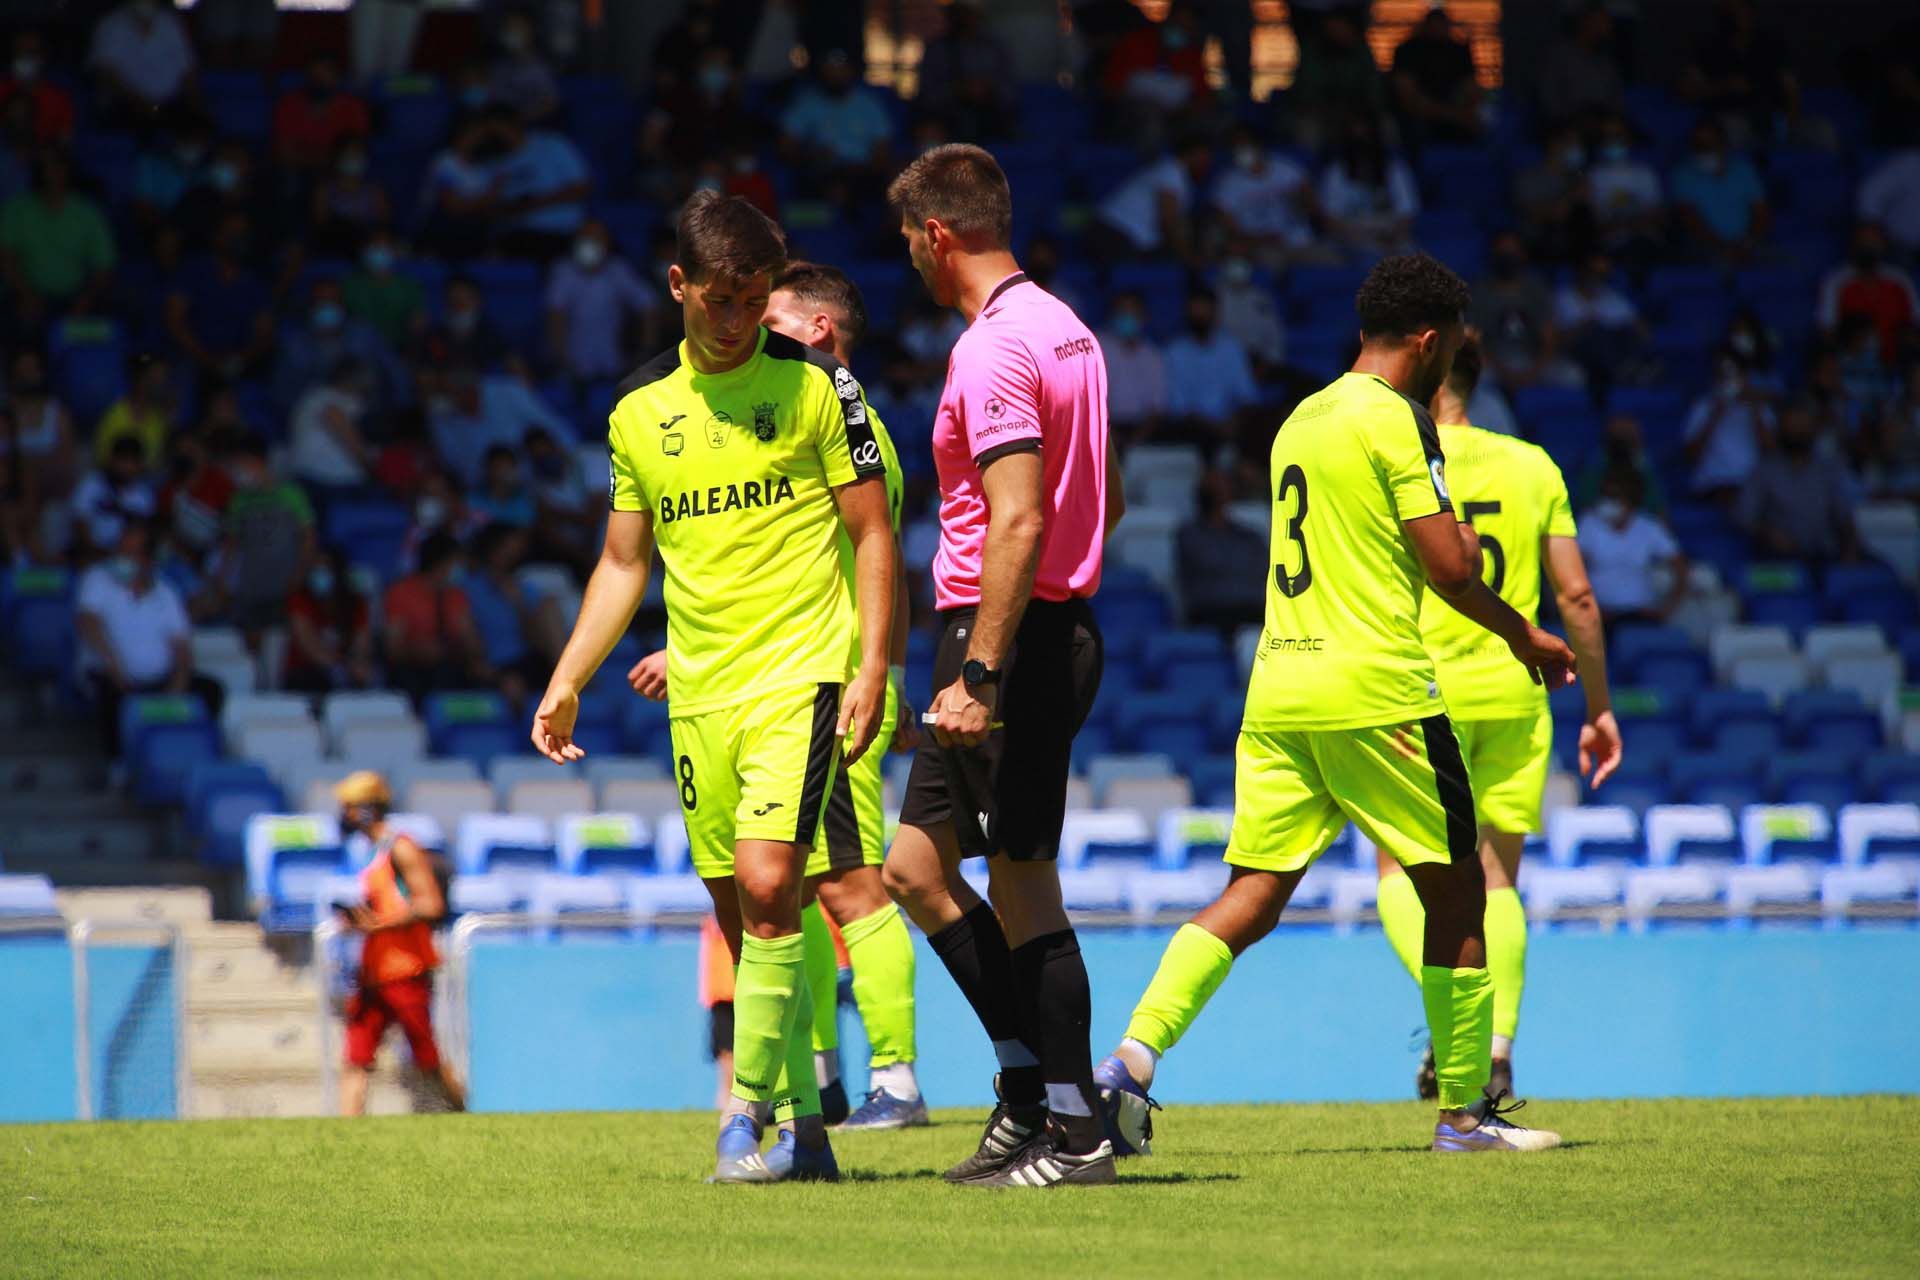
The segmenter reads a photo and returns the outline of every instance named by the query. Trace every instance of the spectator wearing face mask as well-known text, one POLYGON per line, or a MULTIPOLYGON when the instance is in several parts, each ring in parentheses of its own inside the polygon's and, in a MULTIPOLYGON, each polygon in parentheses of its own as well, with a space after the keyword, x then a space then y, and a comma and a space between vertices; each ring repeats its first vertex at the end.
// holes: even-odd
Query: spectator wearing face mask
POLYGON ((110 552, 119 542, 128 520, 144 521, 152 518, 158 509, 157 490, 151 479, 142 446, 136 438, 124 436, 111 443, 101 465, 84 477, 74 491, 72 505, 78 553, 82 561, 110 552))
POLYGON ((374 231, 361 253, 360 268, 343 281, 343 300, 349 313, 370 325, 389 345, 398 348, 416 336, 426 325, 424 292, 416 279, 397 270, 401 255, 401 244, 389 230, 374 231))
POLYGON ((1859 547, 1853 513, 1857 498, 1844 465, 1836 457, 1816 449, 1816 418, 1811 406, 1796 403, 1781 411, 1773 448, 1762 457, 1739 495, 1735 516, 1760 555, 1803 561, 1815 566, 1857 558, 1859 547))
POLYGON ((1660 622, 1671 616, 1688 595, 1688 561, 1666 526, 1641 509, 1640 478, 1632 471, 1620 470, 1609 473, 1602 482, 1600 502, 1580 516, 1578 539, 1593 591, 1607 628, 1633 621, 1660 622))
POLYGON ((1332 159, 1322 172, 1317 197, 1331 237, 1352 257, 1369 259, 1410 249, 1412 225, 1420 210, 1418 190, 1411 170, 1401 158, 1389 152, 1381 136, 1378 123, 1370 116, 1350 115, 1339 134, 1340 141, 1332 159))
POLYGON ((1285 333, 1280 320, 1273 290, 1255 278, 1252 265, 1245 257, 1233 256, 1223 261, 1217 274, 1216 293, 1221 328, 1243 347, 1253 368, 1256 381, 1267 381, 1276 376, 1285 359, 1285 333))
POLYGON ((1668 181, 1681 232, 1696 256, 1734 265, 1749 263, 1760 253, 1770 233, 1772 216, 1763 185, 1751 162, 1729 150, 1722 126, 1708 118, 1697 124, 1692 132, 1688 156, 1675 167, 1668 181))
POLYGON ((476 376, 466 371, 456 371, 449 380, 446 403, 430 410, 429 425, 439 458, 458 480, 469 487, 477 487, 484 475, 486 451, 497 444, 515 448, 531 428, 540 427, 566 442, 574 439, 570 424, 523 379, 505 375, 476 376))
POLYGON ((252 228, 243 214, 228 214, 217 232, 211 260, 180 273, 166 302, 167 329, 181 355, 202 375, 228 383, 241 380, 258 372, 274 342, 272 289, 252 265, 252 228))
POLYGON ((239 439, 226 464, 236 489, 225 511, 223 557, 231 619, 255 645, 261 632, 282 622, 289 598, 312 561, 314 550, 314 512, 301 487, 274 474, 264 439, 250 435, 239 439))
POLYGON ((1219 325, 1217 299, 1210 290, 1194 289, 1186 297, 1185 330, 1167 343, 1165 355, 1169 419, 1184 421, 1188 430, 1206 438, 1221 435, 1240 411, 1254 404, 1259 396, 1246 350, 1219 325))
POLYGON ((731 143, 750 138, 757 132, 744 102, 740 75, 735 58, 727 47, 716 43, 701 50, 691 65, 691 73, 663 86, 640 130, 640 156, 656 187, 664 188, 681 184, 713 151, 716 140, 731 143))
POLYGON ((410 360, 422 382, 422 392, 428 395, 442 391, 451 374, 456 370, 494 372, 509 361, 511 353, 497 326, 487 313, 484 294, 470 278, 455 275, 446 282, 440 321, 430 324, 408 347, 410 360))
POLYGON ((1235 127, 1232 139, 1232 166, 1214 182, 1212 204, 1226 234, 1228 249, 1275 271, 1302 262, 1324 264, 1338 259, 1337 252, 1315 242, 1314 225, 1319 212, 1310 174, 1294 161, 1266 146, 1257 131, 1244 124, 1235 127))
POLYGON ((1728 350, 1720 356, 1718 380, 1713 389, 1695 401, 1683 430, 1687 460, 1692 467, 1691 492, 1697 497, 1730 505, 1752 473, 1771 438, 1775 420, 1771 396, 1734 353, 1728 350))
POLYGON ((519 113, 509 107, 491 112, 492 129, 503 150, 498 160, 497 247, 507 255, 550 261, 567 251, 586 218, 586 201, 594 186, 591 173, 580 150, 560 132, 529 128, 519 113))
POLYGON ((276 410, 289 415, 304 394, 323 381, 342 360, 360 360, 373 375, 369 386, 371 410, 381 413, 398 403, 406 391, 405 370, 374 327, 347 312, 341 283, 324 278, 314 281, 302 318, 284 328, 270 382, 270 394, 276 410))
POLYGON ((392 207, 385 190, 368 177, 369 153, 364 139, 354 135, 341 142, 330 165, 317 181, 311 202, 309 248, 318 257, 348 258, 378 230, 392 221, 392 207))
POLYGON ((1823 332, 1836 333, 1844 319, 1862 316, 1876 332, 1886 360, 1894 359, 1900 332, 1913 323, 1919 305, 1909 273, 1887 262, 1886 232, 1874 223, 1863 223, 1855 226, 1847 262, 1833 268, 1821 282, 1816 319, 1823 332))
POLYGON ((287 601, 288 647, 282 684, 288 691, 317 693, 374 687, 376 679, 370 600, 338 554, 328 552, 315 562, 287 601))
POLYGON ((144 122, 166 105, 195 92, 196 57, 183 19, 161 0, 129 0, 105 16, 95 28, 86 62, 99 78, 101 100, 116 115, 132 124, 144 122))
POLYGON ((558 84, 552 69, 538 46, 537 32, 532 13, 525 9, 513 9, 502 18, 498 38, 499 51, 490 68, 487 83, 489 97, 494 101, 514 104, 529 122, 546 122, 557 114, 560 107, 558 84))
POLYGON ((110 547, 115 554, 82 574, 76 596, 76 623, 81 674, 93 697, 102 738, 110 754, 117 757, 120 749, 119 711, 124 697, 144 693, 196 694, 217 720, 224 693, 218 682, 193 672, 190 648, 191 625, 184 602, 174 587, 156 573, 152 529, 146 518, 130 518, 123 523, 110 547))
POLYGON ((1642 431, 1638 420, 1627 414, 1615 414, 1608 418, 1603 428, 1600 451, 1579 473, 1574 492, 1574 506, 1581 511, 1591 508, 1600 500, 1600 490, 1606 477, 1616 472, 1631 472, 1639 482, 1640 508, 1657 517, 1664 518, 1667 508, 1665 487, 1645 448, 1642 431))
POLYGON ((1580 264, 1572 280, 1560 289, 1554 304, 1555 325, 1570 357, 1583 369, 1589 386, 1599 398, 1616 382, 1640 378, 1650 332, 1634 303, 1613 282, 1613 264, 1604 254, 1591 254, 1580 264))
POLYGON ((292 469, 297 478, 323 495, 344 494, 367 483, 374 456, 365 436, 365 421, 370 399, 371 370, 365 363, 348 356, 330 369, 326 382, 309 390, 295 405, 290 422, 292 469))
POLYGON ((1601 113, 1591 128, 1599 140, 1586 176, 1595 229, 1600 246, 1617 257, 1637 266, 1645 265, 1662 251, 1665 241, 1665 193, 1656 167, 1634 153, 1632 129, 1625 116, 1618 113, 1601 113))
POLYGON ((206 183, 192 187, 185 193, 164 226, 182 229, 189 247, 207 247, 232 215, 241 215, 250 228, 274 225, 274 206, 271 196, 256 179, 255 165, 245 143, 235 140, 218 142, 206 168, 206 183))
POLYGON ((211 124, 197 111, 172 112, 177 118, 172 128, 151 138, 135 157, 132 197, 135 218, 150 229, 171 214, 192 191, 208 184, 212 139, 211 124))
POLYGON ((72 98, 65 89, 47 78, 47 59, 44 37, 37 29, 24 28, 15 32, 11 44, 11 60, 0 76, 0 113, 4 113, 15 98, 23 98, 29 103, 28 114, 32 143, 42 147, 63 144, 70 140, 74 129, 75 114, 72 98))
POLYGON ((1139 169, 1100 203, 1086 234, 1088 251, 1098 260, 1109 263, 1146 256, 1170 256, 1194 266, 1202 265, 1192 223, 1196 191, 1212 169, 1212 151, 1204 138, 1196 135, 1181 139, 1173 152, 1139 169))
POLYGON ((1475 283, 1469 314, 1471 323, 1480 330, 1487 365, 1502 387, 1511 390, 1532 385, 1579 386, 1584 381, 1580 367, 1561 355, 1552 294, 1543 275, 1532 269, 1525 243, 1517 233, 1508 230, 1493 237, 1488 274, 1475 283))
POLYGON ((1140 293, 1129 291, 1116 296, 1108 313, 1107 324, 1097 337, 1107 365, 1109 416, 1111 427, 1133 441, 1151 437, 1168 407, 1168 390, 1165 362, 1161 347, 1146 333, 1146 304, 1140 293))
POLYGON ((522 529, 530 527, 535 518, 535 497, 526 484, 520 460, 514 449, 504 444, 496 444, 486 451, 481 485, 468 504, 477 518, 484 523, 522 529))
POLYGON ((1536 256, 1549 260, 1562 260, 1587 248, 1595 237, 1591 186, 1586 172, 1587 154, 1579 132, 1570 124, 1555 130, 1548 140, 1543 158, 1514 178, 1513 194, 1522 232, 1536 256))
POLYGON ((548 342, 556 365, 578 382, 622 377, 636 362, 629 352, 654 350, 657 335, 655 317, 660 305, 659 295, 641 280, 626 258, 612 253, 608 230, 599 220, 588 220, 576 238, 572 255, 549 269, 546 293, 548 342))
POLYGON ((423 246, 442 257, 461 261, 481 254, 488 246, 499 200, 498 147, 483 116, 473 112, 456 121, 450 141, 431 161, 422 184, 415 221, 423 246))

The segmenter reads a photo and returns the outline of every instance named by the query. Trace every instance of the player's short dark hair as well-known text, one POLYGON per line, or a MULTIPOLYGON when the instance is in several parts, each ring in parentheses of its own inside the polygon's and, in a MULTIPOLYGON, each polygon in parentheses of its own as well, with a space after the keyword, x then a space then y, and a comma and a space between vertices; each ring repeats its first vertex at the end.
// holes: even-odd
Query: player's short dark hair
POLYGON ((904 220, 919 226, 930 218, 939 220, 961 239, 983 248, 1004 249, 1011 244, 1012 217, 1010 188, 1003 170, 989 151, 972 144, 950 143, 933 147, 910 163, 888 186, 887 199, 904 220))
POLYGON ((1484 365, 1484 356, 1479 333, 1470 330, 1456 353, 1446 382, 1463 401, 1472 396, 1481 378, 1484 365))
POLYGON ((744 198, 711 190, 697 191, 684 205, 676 227, 676 262, 687 277, 697 283, 715 279, 744 279, 764 273, 777 277, 787 262, 785 237, 778 225, 744 198))
POLYGON ((1362 334, 1368 338, 1406 337, 1428 329, 1440 329, 1460 322, 1470 301, 1470 290, 1460 276, 1428 254, 1415 252, 1383 258, 1371 269, 1354 298, 1362 334))
POLYGON ((834 312, 836 327, 850 349, 859 344, 867 332, 868 317, 861 292, 851 278, 838 268, 808 261, 792 261, 774 280, 774 289, 790 291, 810 305, 834 312))

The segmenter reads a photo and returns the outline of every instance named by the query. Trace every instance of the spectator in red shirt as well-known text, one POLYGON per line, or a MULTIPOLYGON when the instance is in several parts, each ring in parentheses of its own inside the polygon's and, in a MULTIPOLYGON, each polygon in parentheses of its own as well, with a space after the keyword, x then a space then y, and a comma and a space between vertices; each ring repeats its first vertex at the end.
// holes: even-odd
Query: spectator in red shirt
POLYGON ((1102 90, 1111 97, 1132 100, 1170 111, 1203 101, 1209 93, 1204 56, 1204 37, 1197 12, 1191 3, 1174 2, 1163 21, 1138 28, 1119 38, 1101 74, 1102 90))
POLYGON ((453 582, 463 557, 459 543, 450 535, 443 532, 431 535, 421 544, 418 571, 391 584, 383 599, 385 661, 390 685, 408 692, 417 701, 434 690, 496 686, 496 674, 487 667, 466 594, 453 582))
POLYGON ((326 692, 338 689, 371 687, 375 676, 370 603, 340 555, 327 551, 320 558, 288 600, 289 641, 284 679, 286 689, 303 692, 326 692))
POLYGON ((337 54, 320 50, 309 59, 305 84, 282 95, 276 106, 272 130, 275 151, 282 166, 309 175, 331 164, 342 143, 349 138, 367 136, 371 125, 367 104, 342 88, 342 68, 337 54))
POLYGON ((1822 331, 1835 334, 1844 320, 1859 315, 1870 322, 1879 336, 1885 361, 1895 360, 1899 333, 1912 323, 1918 310, 1914 285, 1907 271, 1886 262, 1888 246, 1886 232, 1878 224, 1867 222, 1855 226, 1847 261, 1831 270, 1821 284, 1816 318, 1822 331))
POLYGON ((19 94, 31 100, 32 141, 41 146, 66 143, 73 134, 75 117, 72 99, 65 90, 45 79, 46 60, 44 40, 38 30, 24 29, 15 33, 12 44, 12 60, 4 76, 0 76, 0 112, 19 94))

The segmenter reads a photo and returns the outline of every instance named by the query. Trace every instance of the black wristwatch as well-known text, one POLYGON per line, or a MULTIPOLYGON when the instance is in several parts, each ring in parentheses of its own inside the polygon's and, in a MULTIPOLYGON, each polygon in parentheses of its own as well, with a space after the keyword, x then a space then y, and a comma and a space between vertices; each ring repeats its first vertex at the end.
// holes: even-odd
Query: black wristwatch
POLYGON ((964 684, 970 687, 1000 684, 1003 672, 999 669, 991 669, 978 659, 967 659, 963 666, 962 677, 964 684))

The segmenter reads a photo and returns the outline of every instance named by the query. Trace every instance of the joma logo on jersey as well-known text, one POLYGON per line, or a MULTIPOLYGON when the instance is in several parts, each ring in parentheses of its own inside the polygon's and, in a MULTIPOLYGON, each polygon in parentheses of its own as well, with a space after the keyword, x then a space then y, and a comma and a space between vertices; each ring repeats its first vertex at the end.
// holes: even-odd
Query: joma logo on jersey
POLYGON ((729 414, 724 411, 716 411, 706 422, 705 431, 711 447, 715 449, 724 448, 728 442, 733 422, 729 414))
POLYGON ((748 508, 758 508, 794 499, 792 482, 783 475, 763 480, 708 487, 665 497, 659 506, 658 517, 662 524, 748 508))
POLYGON ((762 443, 772 442, 776 431, 776 418, 777 404, 772 402, 753 405, 754 418, 753 428, 756 439, 762 443))

